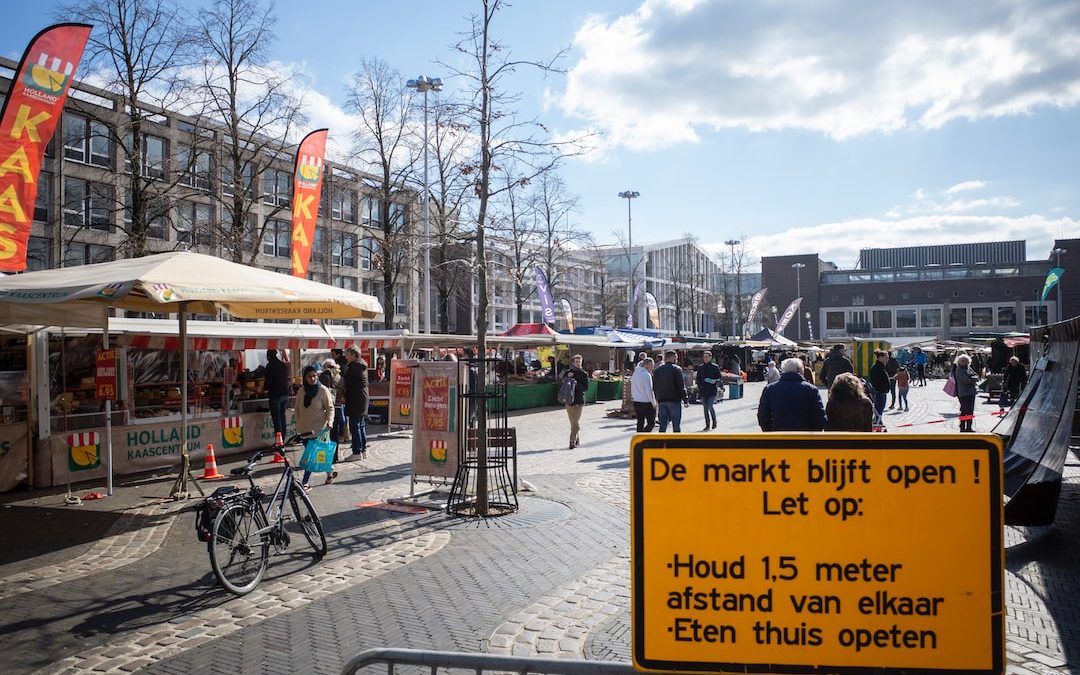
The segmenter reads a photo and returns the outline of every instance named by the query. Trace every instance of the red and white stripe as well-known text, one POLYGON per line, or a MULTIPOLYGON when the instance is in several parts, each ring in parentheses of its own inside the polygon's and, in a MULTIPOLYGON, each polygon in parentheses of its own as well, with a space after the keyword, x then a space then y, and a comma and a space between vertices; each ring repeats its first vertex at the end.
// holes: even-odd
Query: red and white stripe
POLYGON ((241 428, 243 424, 242 418, 238 416, 228 417, 222 418, 221 423, 223 429, 234 428, 241 428))
POLYGON ((97 432, 81 432, 79 433, 69 434, 67 438, 68 444, 70 448, 90 446, 98 446, 100 443, 100 434, 97 432))
MULTIPOLYGON (((299 338, 243 338, 211 337, 188 337, 188 348, 197 351, 226 351, 256 349, 292 349, 323 350, 338 347, 344 348, 354 344, 362 350, 371 349, 394 348, 398 346, 399 340, 393 339, 359 340, 351 338, 336 340, 328 337, 311 339, 299 338)), ((178 336, 149 335, 122 335, 119 339, 120 344, 129 348, 166 350, 175 351, 180 349, 180 340, 178 336)))

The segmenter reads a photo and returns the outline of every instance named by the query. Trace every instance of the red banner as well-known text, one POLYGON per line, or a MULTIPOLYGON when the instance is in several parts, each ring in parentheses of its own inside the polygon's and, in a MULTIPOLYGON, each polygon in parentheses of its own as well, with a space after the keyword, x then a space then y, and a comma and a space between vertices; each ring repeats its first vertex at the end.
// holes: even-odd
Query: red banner
MULTIPOLYGON (((69 87, 80 61, 92 27, 86 24, 65 23, 52 26, 38 33, 24 52, 0 116, 0 272, 20 272, 26 268, 27 242, 31 229, 39 172, 46 147, 52 138, 64 107, 69 87)), ((62 157, 62 147, 56 151, 62 157)))
POLYGON ((321 129, 309 133, 300 144, 297 153, 294 175, 291 252, 293 276, 307 278, 312 244, 320 200, 325 150, 328 129, 321 129))
POLYGON ((95 395, 98 400, 117 400, 117 386, 118 382, 117 367, 117 350, 109 350, 97 350, 96 355, 95 384, 96 388, 95 395))

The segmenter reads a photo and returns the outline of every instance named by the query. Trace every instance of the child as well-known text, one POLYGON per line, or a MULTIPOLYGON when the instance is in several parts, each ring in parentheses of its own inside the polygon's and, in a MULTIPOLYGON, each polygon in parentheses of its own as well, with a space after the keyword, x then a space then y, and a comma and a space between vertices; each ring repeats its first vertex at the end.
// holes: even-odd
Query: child
POLYGON ((896 373, 895 378, 898 394, 898 409, 909 411, 908 396, 910 381, 910 374, 906 368, 901 367, 896 373))

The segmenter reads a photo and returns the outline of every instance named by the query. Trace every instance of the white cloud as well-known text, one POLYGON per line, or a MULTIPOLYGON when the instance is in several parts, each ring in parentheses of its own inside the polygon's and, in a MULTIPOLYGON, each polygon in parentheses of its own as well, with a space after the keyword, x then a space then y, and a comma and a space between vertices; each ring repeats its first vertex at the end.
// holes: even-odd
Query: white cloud
POLYGON ((573 42, 581 57, 572 66, 559 102, 565 113, 606 131, 607 142, 642 149, 698 140, 698 129, 742 128, 754 131, 806 128, 839 139, 912 127, 938 128, 952 120, 1027 114, 1040 107, 1068 107, 1080 103, 1080 38, 1080 4, 1043 1, 1016 3, 1005 0, 944 4, 931 0, 879 4, 860 0, 819 3, 646 0, 632 13, 615 17, 592 16, 579 29, 573 42))
POLYGON ((949 195, 961 192, 981 189, 985 187, 986 183, 980 180, 972 180, 970 181, 965 181, 954 185, 946 189, 944 192, 949 195))

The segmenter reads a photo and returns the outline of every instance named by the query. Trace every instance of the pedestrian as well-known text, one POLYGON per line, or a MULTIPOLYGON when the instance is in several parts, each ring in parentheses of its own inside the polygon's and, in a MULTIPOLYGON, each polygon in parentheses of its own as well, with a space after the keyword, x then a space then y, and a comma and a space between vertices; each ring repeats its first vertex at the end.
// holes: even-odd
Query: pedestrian
POLYGON ((336 443, 348 440, 345 436, 347 429, 347 424, 344 409, 344 384, 337 362, 332 358, 327 358, 322 363, 322 370, 319 374, 319 380, 331 393, 334 403, 335 413, 331 437, 336 443))
POLYGON ((664 353, 665 362, 653 371, 653 391, 657 402, 660 433, 665 433, 670 422, 673 432, 677 433, 681 432, 681 423, 682 407, 690 407, 684 383, 682 370, 677 364, 677 353, 673 350, 669 350, 664 353))
POLYGON ((910 374, 906 368, 900 368, 897 372, 895 379, 895 384, 897 388, 898 396, 898 408, 908 412, 909 409, 908 396, 910 384, 910 374))
POLYGON ((354 458, 367 459, 365 418, 368 410, 368 363, 360 356, 360 349, 355 345, 351 345, 345 351, 347 366, 343 374, 345 394, 345 407, 352 447, 352 454, 354 458))
POLYGON ((775 361, 769 359, 764 373, 764 377, 766 384, 771 384, 779 380, 781 376, 780 370, 776 367, 775 361))
POLYGON ((564 382, 567 377, 573 379, 576 384, 572 402, 566 403, 565 406, 570 425, 569 448, 572 449, 580 445, 580 420, 585 400, 585 395, 589 386, 589 375, 582 367, 583 356, 576 354, 571 360, 571 365, 563 371, 562 376, 564 382))
POLYGON ((1016 356, 1011 356, 1004 371, 1002 379, 1002 395, 999 403, 1002 410, 1008 405, 1015 404, 1019 397, 1020 392, 1026 385, 1028 377, 1027 372, 1016 356))
POLYGON ((883 350, 875 350, 876 361, 871 368, 868 381, 874 390, 873 400, 875 412, 875 423, 883 424, 882 416, 886 403, 890 380, 885 366, 889 354, 883 350))
POLYGON ((386 369, 386 361, 385 356, 380 355, 376 359, 374 371, 374 377, 373 381, 377 381, 379 382, 388 380, 388 373, 386 369))
POLYGON ((648 433, 653 431, 655 424, 657 411, 655 397, 653 391, 653 373, 655 366, 655 361, 649 357, 644 357, 637 366, 631 378, 631 395, 636 417, 636 431, 648 433))
POLYGON ((896 403, 897 389, 896 376, 900 368, 900 364, 891 351, 887 351, 888 356, 885 365, 886 372, 889 378, 889 387, 890 395, 888 408, 893 409, 896 403))
POLYGON ((917 384, 920 386, 926 386, 926 372, 928 361, 927 355, 922 350, 919 346, 914 347, 914 363, 916 368, 917 384))
POLYGON ((977 390, 976 386, 978 378, 975 372, 971 367, 971 359, 967 354, 961 353, 955 358, 953 375, 956 386, 956 394, 960 407, 960 432, 973 432, 973 422, 974 406, 977 390))
POLYGON ((804 365, 799 358, 788 358, 781 362, 781 378, 776 383, 765 386, 760 399, 757 414, 759 426, 763 431, 821 431, 826 425, 826 416, 823 404, 817 387, 805 381, 802 375, 804 365))
MULTIPOLYGON (((331 391, 320 381, 320 373, 311 364, 302 370, 302 382, 304 383, 301 392, 298 392, 298 400, 295 406, 297 433, 311 434, 316 437, 333 427, 335 408, 331 391), (301 402, 299 393, 303 394, 301 402)), ((305 491, 310 489, 310 479, 312 471, 305 469, 301 483, 305 491)), ((332 483, 338 474, 333 468, 327 472, 326 485, 332 483)))
POLYGON ((861 380, 852 373, 841 373, 834 378, 825 410, 826 418, 825 431, 850 431, 869 432, 873 430, 874 407, 869 397, 865 394, 861 380))
POLYGON ((822 374, 827 388, 831 389, 834 378, 841 373, 853 373, 854 369, 850 360, 845 356, 843 345, 837 344, 832 347, 828 355, 824 360, 822 368, 822 374))
POLYGON ((703 355, 703 364, 696 370, 695 380, 698 390, 698 395, 703 407, 705 422, 703 431, 707 431, 711 428, 715 429, 717 425, 715 406, 718 390, 722 376, 720 369, 712 360, 712 355, 710 351, 705 351, 703 355))
POLYGON ((280 434, 284 437, 286 430, 286 412, 289 398, 291 394, 289 383, 288 368, 286 364, 278 358, 277 349, 268 349, 266 353, 267 363, 264 373, 264 388, 268 395, 270 412, 272 424, 275 434, 280 434))

